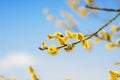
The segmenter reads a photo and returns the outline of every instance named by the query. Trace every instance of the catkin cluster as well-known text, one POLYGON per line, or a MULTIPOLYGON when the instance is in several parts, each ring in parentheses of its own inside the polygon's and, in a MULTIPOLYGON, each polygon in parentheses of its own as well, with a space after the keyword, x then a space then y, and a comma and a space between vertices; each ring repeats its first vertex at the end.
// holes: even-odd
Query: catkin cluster
MULTIPOLYGON (((118 38, 119 39, 115 41, 117 42, 113 42, 114 37, 117 37, 113 34, 117 34, 120 30, 120 27, 119 27, 115 25, 111 25, 110 28, 111 32, 109 32, 105 31, 105 30, 100 32, 100 34, 96 35, 95 34, 94 42, 98 42, 102 40, 106 40, 108 43, 104 46, 108 49, 111 49, 115 47, 120 47, 120 39, 118 38)), ((119 37, 119 36, 118 35, 118 37, 119 37)))
POLYGON ((28 72, 31 74, 32 80, 39 80, 35 72, 34 71, 34 70, 31 65, 30 67, 29 65, 28 72))
POLYGON ((109 73, 110 73, 110 77, 106 80, 118 80, 119 77, 120 79, 120 73, 114 70, 110 70, 109 73))
POLYGON ((83 33, 77 32, 71 32, 70 30, 66 30, 65 34, 67 35, 64 35, 60 32, 55 32, 53 35, 49 34, 47 35, 47 39, 51 40, 56 39, 57 40, 57 44, 62 47, 56 47, 55 45, 51 45, 49 46, 44 42, 42 42, 42 49, 47 49, 48 53, 51 55, 56 55, 58 52, 60 48, 64 47, 64 49, 67 53, 68 52, 72 51, 77 43, 69 43, 68 40, 73 39, 79 42, 79 41, 83 43, 82 44, 83 48, 87 49, 91 49, 91 43, 87 40, 85 40, 85 35, 83 33))
POLYGON ((116 25, 111 25, 110 28, 111 32, 106 32, 108 31, 103 30, 96 34, 92 33, 94 34, 84 35, 83 33, 79 32, 71 32, 70 30, 66 30, 65 33, 65 35, 64 35, 60 32, 55 32, 55 33, 51 35, 52 34, 47 34, 47 39, 51 40, 55 40, 54 39, 58 42, 57 43, 59 46, 52 45, 48 46, 43 40, 42 44, 42 48, 40 49, 44 50, 48 49, 47 50, 50 55, 56 55, 58 52, 60 48, 64 48, 65 51, 68 52, 72 51, 74 49, 75 45, 81 42, 82 43, 82 47, 85 49, 91 49, 92 47, 92 46, 91 42, 86 38, 90 37, 89 39, 93 38, 89 36, 92 36, 90 35, 94 36, 94 41, 95 43, 100 41, 102 40, 106 40, 108 43, 105 45, 107 49, 111 49, 115 47, 120 47, 120 39, 119 39, 114 43, 113 41, 114 33, 118 33, 120 31, 120 27, 114 26, 116 25), (77 41, 73 43, 69 43, 69 40, 72 39, 76 40, 77 41))

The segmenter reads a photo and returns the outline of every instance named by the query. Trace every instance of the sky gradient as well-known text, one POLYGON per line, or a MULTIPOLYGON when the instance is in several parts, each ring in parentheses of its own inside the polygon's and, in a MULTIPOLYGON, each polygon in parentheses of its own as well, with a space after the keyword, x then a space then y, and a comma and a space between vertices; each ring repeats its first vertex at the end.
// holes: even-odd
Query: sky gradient
MULTIPOLYGON (((16 77, 20 80, 30 80, 30 75, 27 71, 28 66, 31 65, 35 68, 36 73, 39 75, 41 80, 65 80, 66 77, 71 77, 72 80, 105 80, 109 75, 108 73, 109 69, 114 69, 120 71, 120 67, 114 65, 115 60, 116 61, 120 61, 120 48, 115 48, 112 50, 108 50, 104 47, 106 43, 105 41, 99 43, 95 45, 94 46, 92 51, 88 51, 84 50, 81 46, 81 44, 78 44, 74 50, 72 52, 68 53, 64 52, 61 48, 58 55, 54 56, 50 56, 47 52, 48 51, 41 51, 37 48, 41 46, 41 42, 44 41, 48 43, 49 45, 52 44, 57 44, 53 41, 48 41, 46 38, 46 34, 50 33, 51 34, 57 31, 64 33, 65 29, 55 26, 55 24, 46 20, 46 16, 43 14, 43 10, 47 8, 49 9, 51 13, 59 19, 64 20, 60 15, 60 10, 65 10, 72 14, 75 19, 77 20, 78 24, 77 28, 88 34, 87 30, 89 30, 92 32, 96 31, 99 27, 103 25, 109 19, 113 17, 116 13, 104 12, 99 11, 97 17, 96 17, 92 14, 90 14, 90 16, 86 18, 82 17, 77 14, 67 5, 65 0, 0 0, 0 37, 1 35, 0 44, 0 74, 2 74, 9 78, 16 77)), ((120 6, 117 0, 104 0, 95 0, 96 4, 101 7, 112 8, 120 8, 119 6, 120 6)), ((112 24, 114 24, 118 25, 120 20, 120 16, 119 18, 112 22, 112 24)), ((84 1, 79 5, 84 7, 85 3, 85 2, 84 1)), ((106 31, 110 28, 105 28, 106 31)))

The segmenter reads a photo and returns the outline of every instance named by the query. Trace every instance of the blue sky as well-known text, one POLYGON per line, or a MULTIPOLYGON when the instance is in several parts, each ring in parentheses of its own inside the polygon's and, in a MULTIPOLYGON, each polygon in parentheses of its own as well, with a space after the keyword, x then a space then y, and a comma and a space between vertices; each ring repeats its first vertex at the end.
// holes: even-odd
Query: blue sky
MULTIPOLYGON (((53 33, 57 31, 63 32, 63 34, 65 30, 62 28, 56 27, 53 23, 46 21, 46 17, 43 13, 43 9, 48 8, 49 8, 50 12, 54 15, 59 19, 63 20, 61 16, 60 15, 60 10, 64 9, 65 10, 72 14, 77 21, 78 19, 78 24, 77 28, 83 31, 84 32, 88 32, 85 30, 89 29, 92 32, 96 30, 106 22, 106 20, 114 16, 117 13, 98 12, 99 16, 98 18, 94 17, 92 14, 88 17, 86 18, 82 17, 77 14, 67 5, 65 0, 0 0, 0 37, 1 35, 0 44, 0 65, 4 67, 0 67, 0 74, 2 74, 9 78, 16 77, 20 80, 30 80, 30 76, 28 72, 27 73, 27 68, 30 64, 31 65, 35 68, 35 71, 39 74, 41 79, 44 80, 65 80, 66 77, 70 77, 74 80, 78 80, 82 79, 86 80, 90 79, 91 80, 103 80, 107 78, 109 76, 108 71, 110 69, 114 69, 120 71, 119 67, 114 65, 115 60, 116 61, 120 61, 120 55, 119 48, 115 48, 112 50, 108 50, 103 47, 107 43, 105 42, 101 42, 95 45, 92 51, 87 51, 83 49, 82 48, 80 44, 77 45, 75 50, 69 53, 66 53, 62 50, 60 50, 59 55, 53 56, 48 55, 46 51, 41 51, 37 48, 42 45, 41 44, 42 41, 46 41, 49 44, 54 44, 56 43, 47 40, 45 36, 49 33, 53 33)), ((97 5, 101 7, 119 8, 119 4, 114 0, 105 0, 105 2, 100 0, 95 0, 97 5)), ((112 23, 118 25, 120 22, 120 17, 112 23)), ((80 5, 81 7, 85 4, 84 0, 80 5)), ((110 28, 104 28, 107 30, 110 28)))

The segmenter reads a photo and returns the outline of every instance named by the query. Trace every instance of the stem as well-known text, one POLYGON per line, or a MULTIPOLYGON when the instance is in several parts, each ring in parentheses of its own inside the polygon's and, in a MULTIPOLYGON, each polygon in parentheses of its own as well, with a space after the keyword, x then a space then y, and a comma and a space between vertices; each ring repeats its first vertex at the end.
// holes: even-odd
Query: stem
POLYGON ((107 11, 114 12, 120 12, 120 9, 112 9, 104 8, 94 7, 87 5, 85 7, 90 9, 99 10, 107 11))

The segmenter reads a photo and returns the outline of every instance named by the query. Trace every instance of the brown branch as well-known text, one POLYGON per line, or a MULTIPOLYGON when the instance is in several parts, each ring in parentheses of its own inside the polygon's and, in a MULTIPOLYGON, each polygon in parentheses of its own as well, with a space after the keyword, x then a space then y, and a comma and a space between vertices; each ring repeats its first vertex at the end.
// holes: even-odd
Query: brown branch
MULTIPOLYGON (((95 32, 89 35, 88 37, 81 41, 78 41, 70 44, 75 44, 75 45, 79 43, 89 39, 98 34, 101 30, 107 26, 113 21, 120 15, 120 12, 108 21, 100 28, 95 32)), ((62 46, 56 47, 59 49, 64 47, 68 45, 67 44, 62 46)), ((40 50, 45 50, 49 48, 42 49, 44 48, 39 47, 40 50)))
POLYGON ((87 8, 97 10, 109 11, 112 12, 120 12, 120 9, 113 9, 103 8, 95 7, 87 5, 84 6, 87 8))

